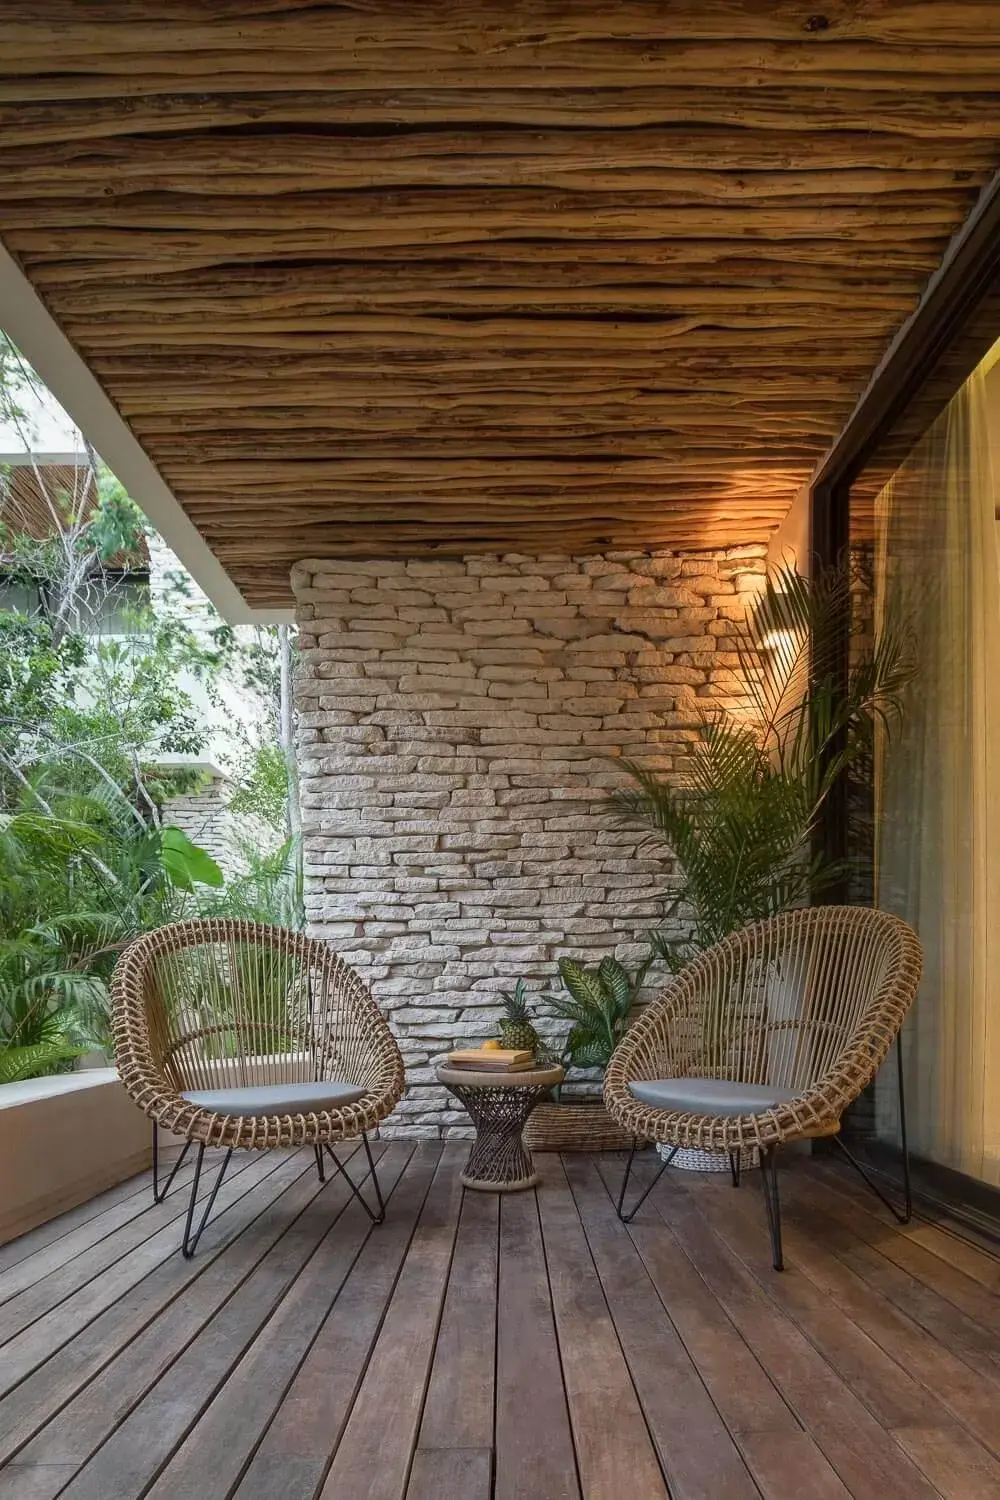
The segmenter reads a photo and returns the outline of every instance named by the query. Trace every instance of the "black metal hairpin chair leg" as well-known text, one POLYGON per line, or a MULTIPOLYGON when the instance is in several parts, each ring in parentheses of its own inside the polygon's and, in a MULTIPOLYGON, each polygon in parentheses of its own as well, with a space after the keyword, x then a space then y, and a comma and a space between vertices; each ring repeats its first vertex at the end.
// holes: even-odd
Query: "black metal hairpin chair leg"
POLYGON ((832 1137, 840 1150, 868 1186, 901 1225, 909 1224, 912 1217, 912 1190, 906 1118, 901 1032, 896 1039, 897 1074, 903 1181, 903 1209, 899 1209, 880 1188, 861 1162, 853 1154, 838 1134, 832 1137))
POLYGON ((319 1144, 315 1144, 313 1148, 319 1181, 323 1185, 326 1180, 323 1158, 323 1153, 322 1148, 319 1144))
POLYGON ((776 1156, 777 1147, 760 1148, 760 1161, 761 1173, 772 1253, 772 1264, 776 1271, 783 1271, 783 1257, 779 1193, 776 1156))
POLYGON ((233 1152, 233 1148, 228 1149, 200 1220, 196 1233, 192 1236, 191 1232, 205 1149, 205 1144, 199 1141, 194 1177, 192 1185, 182 1244, 182 1254, 187 1260, 192 1258, 208 1221, 223 1179, 233 1152))
POLYGON ((159 1163, 158 1128, 155 1121, 152 1128, 152 1160, 153 1192, 154 1202, 158 1204, 164 1201, 176 1176, 190 1149, 191 1141, 187 1140, 177 1158, 162 1189, 159 1185, 159 1163))
POLYGON ((732 1184, 734 1188, 739 1188, 741 1179, 741 1149, 729 1151, 729 1157, 732 1180, 732 1184))
POLYGON ((639 1138, 634 1138, 628 1159, 616 1206, 618 1217, 625 1223, 631 1222, 637 1212, 658 1182, 678 1151, 678 1146, 672 1147, 668 1155, 663 1161, 657 1173, 641 1194, 638 1200, 627 1214, 623 1212, 624 1201, 635 1155, 639 1145, 639 1138))
POLYGON ((361 1193, 358 1186, 333 1151, 328 1143, 324 1143, 323 1148, 332 1160, 337 1170, 344 1178, 352 1192, 374 1224, 381 1224, 385 1217, 385 1205, 378 1180, 376 1168, 367 1135, 363 1133, 362 1138, 378 1206, 378 1212, 373 1211, 361 1193))

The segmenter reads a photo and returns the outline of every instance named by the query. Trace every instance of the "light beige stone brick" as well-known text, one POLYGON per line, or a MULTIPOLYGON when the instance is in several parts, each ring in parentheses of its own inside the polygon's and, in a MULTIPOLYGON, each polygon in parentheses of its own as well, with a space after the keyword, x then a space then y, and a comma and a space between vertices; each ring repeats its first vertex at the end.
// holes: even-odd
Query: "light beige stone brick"
MULTIPOLYGON (((613 826, 604 791, 624 781, 611 759, 622 752, 673 775, 681 772, 702 704, 740 702, 734 639, 763 577, 763 547, 683 554, 626 551, 595 557, 505 555, 446 560, 305 562, 294 569, 302 659, 296 689, 305 837, 306 907, 310 927, 364 973, 400 1037, 409 1075, 404 1107, 384 1127, 387 1137, 443 1137, 468 1126, 436 1084, 432 1067, 458 1041, 480 1039, 492 1029, 500 992, 524 976, 537 994, 553 982, 557 957, 570 952, 595 963, 607 951, 636 963, 658 914, 670 863, 639 849, 639 835, 613 826)), ((557 1034, 558 1023, 546 1017, 541 1030, 557 1034)))

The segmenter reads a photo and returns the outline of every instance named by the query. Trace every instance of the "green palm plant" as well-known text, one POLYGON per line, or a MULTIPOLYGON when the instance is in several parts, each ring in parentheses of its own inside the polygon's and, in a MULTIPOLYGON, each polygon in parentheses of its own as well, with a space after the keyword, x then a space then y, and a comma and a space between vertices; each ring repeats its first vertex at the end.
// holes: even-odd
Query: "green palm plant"
POLYGON ((236 853, 242 867, 241 873, 231 875, 224 885, 215 889, 203 888, 197 902, 198 915, 229 917, 299 930, 305 925, 301 840, 293 835, 275 849, 261 853, 249 838, 237 842, 236 853))
POLYGON ((61 1069, 101 1039, 108 998, 106 978, 112 959, 101 965, 101 954, 113 952, 114 924, 101 914, 78 913, 36 924, 17 935, 0 939, 0 1083, 13 1082, 61 1069))
POLYGON ((34 804, 0 816, 0 1084, 58 1070, 95 1045, 109 1051, 108 982, 118 954, 136 934, 183 914, 204 884, 220 885, 223 877, 216 864, 178 829, 147 826, 120 791, 104 789, 97 796, 63 795, 46 786, 46 797, 29 787, 34 804))
MULTIPOLYGON (((300 839, 291 837, 276 849, 261 854, 247 838, 236 850, 244 868, 219 889, 203 889, 198 900, 198 915, 226 917, 301 930, 304 925, 303 880, 300 839)), ((279 1053, 296 1047, 299 1023, 295 1003, 305 981, 301 965, 286 956, 276 963, 274 954, 260 944, 235 945, 233 954, 241 975, 241 982, 256 998, 256 1028, 251 1042, 258 1051, 279 1053)), ((225 1012, 227 1003, 216 994, 215 1005, 225 1012)))
POLYGON ((674 861, 675 876, 668 893, 667 916, 678 916, 688 929, 679 939, 653 934, 654 950, 675 969, 740 927, 802 903, 844 877, 847 868, 814 852, 814 838, 823 808, 839 778, 870 762, 876 723, 891 729, 915 670, 909 628, 901 621, 884 622, 866 651, 854 653, 843 677, 841 622, 849 612, 851 579, 845 569, 832 569, 811 580, 784 566, 767 577, 761 599, 739 644, 739 665, 746 696, 746 713, 707 707, 682 780, 669 781, 629 759, 620 762, 633 784, 611 794, 620 825, 647 829, 647 843, 665 847, 674 861))

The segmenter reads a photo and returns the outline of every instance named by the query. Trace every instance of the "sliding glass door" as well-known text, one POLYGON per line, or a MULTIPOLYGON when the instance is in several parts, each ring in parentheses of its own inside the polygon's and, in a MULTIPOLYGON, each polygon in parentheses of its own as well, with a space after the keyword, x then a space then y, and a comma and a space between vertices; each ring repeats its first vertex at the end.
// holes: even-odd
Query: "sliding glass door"
MULTIPOLYGON (((904 1058, 911 1146, 921 1157, 1000 1186, 1000 577, 997 512, 1000 471, 1000 366, 993 352, 927 432, 876 499, 874 514, 874 606, 877 617, 910 630, 918 665, 902 720, 881 737, 875 775, 875 902, 907 918, 919 932, 925 951, 925 974, 915 1012, 905 1031, 904 1058)), ((876 1130, 887 1141, 897 1136, 895 1091, 887 1069, 876 1096, 876 1130)))

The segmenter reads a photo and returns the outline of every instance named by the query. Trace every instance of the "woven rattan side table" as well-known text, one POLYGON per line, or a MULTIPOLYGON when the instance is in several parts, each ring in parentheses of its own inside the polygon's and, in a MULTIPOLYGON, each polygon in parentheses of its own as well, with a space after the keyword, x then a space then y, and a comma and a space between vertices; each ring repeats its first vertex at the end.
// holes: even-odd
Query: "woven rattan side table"
POLYGON ((522 1140, 522 1130, 532 1111, 564 1077, 564 1070, 559 1066, 532 1069, 510 1074, 462 1069, 440 1066, 436 1077, 465 1107, 476 1127, 477 1135, 461 1181, 470 1189, 495 1192, 517 1191, 533 1187, 539 1181, 531 1156, 522 1140))

